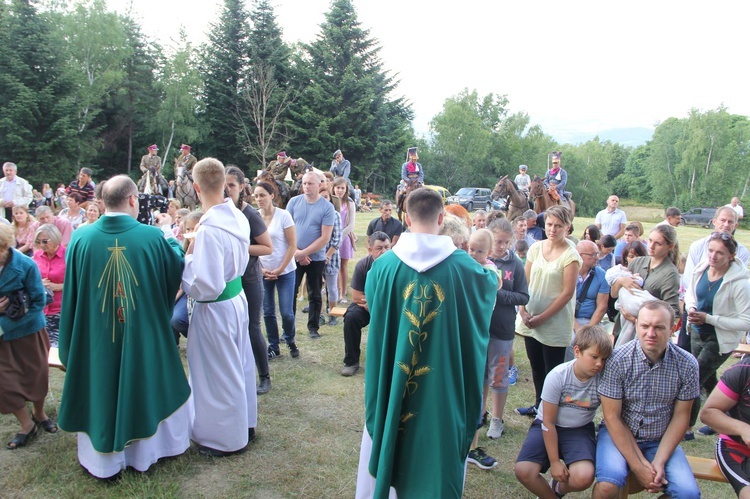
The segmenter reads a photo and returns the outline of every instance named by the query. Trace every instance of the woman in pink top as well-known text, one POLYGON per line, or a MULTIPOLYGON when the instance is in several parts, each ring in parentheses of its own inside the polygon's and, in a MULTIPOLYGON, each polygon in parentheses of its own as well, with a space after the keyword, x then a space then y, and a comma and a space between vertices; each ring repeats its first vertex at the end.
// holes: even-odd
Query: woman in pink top
POLYGON ((52 291, 54 295, 54 300, 43 309, 46 320, 46 327, 50 340, 50 345, 56 348, 58 341, 59 322, 63 288, 63 281, 66 267, 65 262, 65 247, 61 245, 62 235, 54 224, 44 224, 39 227, 35 234, 34 243, 38 250, 34 252, 33 259, 39 268, 43 284, 46 288, 52 291))
POLYGON ((30 215, 27 206, 23 205, 13 206, 13 226, 15 230, 16 242, 16 249, 27 256, 31 256, 33 252, 33 244, 35 233, 40 224, 30 215))

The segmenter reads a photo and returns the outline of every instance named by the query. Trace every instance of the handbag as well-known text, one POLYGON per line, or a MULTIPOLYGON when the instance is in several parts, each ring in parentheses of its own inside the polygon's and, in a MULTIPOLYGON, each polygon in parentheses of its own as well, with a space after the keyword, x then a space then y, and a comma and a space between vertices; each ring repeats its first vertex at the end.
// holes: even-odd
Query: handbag
POLYGON ((351 244, 352 248, 353 251, 356 252, 356 243, 358 240, 358 238, 354 232, 353 231, 349 233, 348 236, 350 239, 351 244))
POLYGON ((21 319, 28 311, 28 306, 29 298, 27 293, 22 289, 20 290, 12 291, 7 296, 9 300, 8 306, 5 312, 6 316, 12 320, 17 321, 21 319))

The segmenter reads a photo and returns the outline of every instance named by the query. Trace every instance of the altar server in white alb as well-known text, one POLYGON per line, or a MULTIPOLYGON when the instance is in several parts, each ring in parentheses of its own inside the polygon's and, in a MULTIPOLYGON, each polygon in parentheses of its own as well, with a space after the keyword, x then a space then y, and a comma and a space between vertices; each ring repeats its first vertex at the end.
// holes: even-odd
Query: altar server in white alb
POLYGON ((201 454, 217 457, 222 457, 244 451, 254 436, 254 430, 257 423, 257 402, 254 360, 248 334, 248 317, 246 297, 242 291, 241 277, 247 265, 249 256, 250 228, 246 217, 229 201, 224 201, 225 174, 224 165, 216 159, 206 158, 197 163, 193 169, 194 185, 205 213, 200 220, 196 235, 187 252, 182 282, 182 289, 196 301, 189 328, 187 354, 192 400, 193 416, 191 436, 201 454))

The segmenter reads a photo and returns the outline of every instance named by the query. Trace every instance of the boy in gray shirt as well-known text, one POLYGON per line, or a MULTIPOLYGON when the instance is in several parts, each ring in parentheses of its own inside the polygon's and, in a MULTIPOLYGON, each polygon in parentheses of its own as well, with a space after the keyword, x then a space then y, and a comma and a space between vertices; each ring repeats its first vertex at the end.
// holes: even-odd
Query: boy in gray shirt
POLYGON ((565 493, 587 490, 594 481, 595 471, 596 441, 593 420, 600 401, 597 391, 600 373, 612 351, 611 341, 606 333, 600 326, 586 325, 577 333, 574 345, 575 360, 558 365, 546 377, 541 395, 542 400, 536 418, 530 428, 515 465, 515 476, 530 491, 541 498, 562 497, 565 493), (542 475, 548 468, 553 479, 548 484, 542 475))

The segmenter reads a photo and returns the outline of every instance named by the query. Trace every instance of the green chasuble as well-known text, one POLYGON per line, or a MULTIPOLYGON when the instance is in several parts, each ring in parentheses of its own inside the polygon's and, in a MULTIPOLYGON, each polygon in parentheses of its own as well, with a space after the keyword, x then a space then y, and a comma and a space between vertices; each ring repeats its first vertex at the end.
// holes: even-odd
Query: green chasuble
POLYGON ((369 464, 370 474, 376 478, 375 497, 387 497, 392 485, 400 497, 460 497, 463 487, 465 462, 481 413, 483 379, 489 338, 489 326, 497 289, 497 276, 478 264, 463 251, 456 251, 434 267, 421 273, 404 264, 392 250, 376 260, 368 274, 365 290, 371 313, 367 347, 365 389, 366 428, 373 441, 369 464))
POLYGON ((190 391, 170 324, 174 301, 181 279, 183 264, 182 251, 176 239, 166 240, 159 229, 141 224, 130 216, 104 216, 94 224, 75 230, 68 248, 59 334, 59 359, 67 368, 59 416, 59 426, 66 431, 87 433, 96 451, 102 453, 121 452, 131 441, 153 437, 159 424, 188 401, 190 391))

